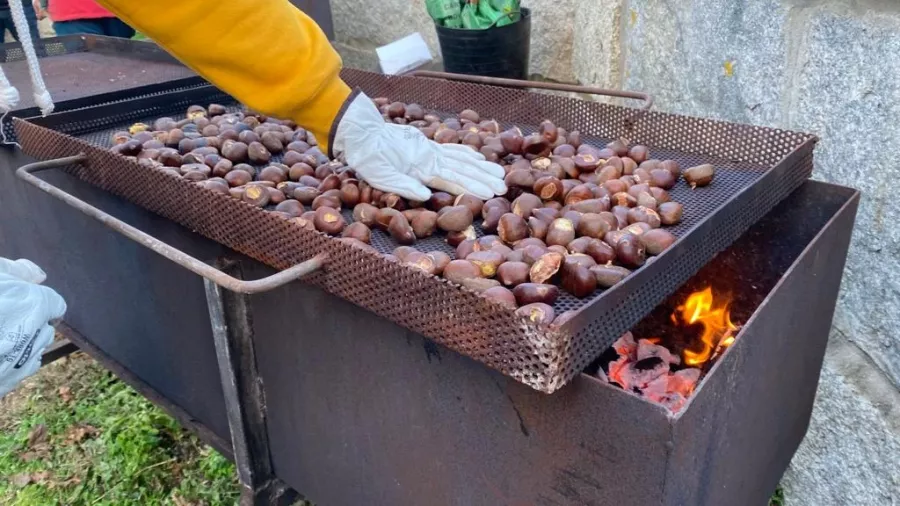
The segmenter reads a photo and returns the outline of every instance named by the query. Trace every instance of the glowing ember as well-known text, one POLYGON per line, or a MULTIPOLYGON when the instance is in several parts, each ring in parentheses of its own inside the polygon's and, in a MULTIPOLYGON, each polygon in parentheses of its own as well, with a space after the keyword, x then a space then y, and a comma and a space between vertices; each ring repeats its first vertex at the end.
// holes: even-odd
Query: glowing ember
POLYGON ((715 357, 734 342, 733 333, 739 328, 731 322, 728 302, 716 304, 711 287, 707 287, 703 290, 690 294, 684 304, 678 307, 676 312, 672 314, 672 321, 678 323, 680 315, 680 321, 687 325, 699 324, 704 328, 697 345, 692 349, 685 349, 683 353, 685 366, 701 366, 715 357))
POLYGON ((630 332, 626 333, 612 345, 619 358, 608 363, 606 372, 601 368, 596 375, 603 381, 618 385, 628 392, 639 395, 667 407, 674 413, 681 410, 696 387, 707 364, 714 360, 735 341, 735 332, 739 328, 730 320, 729 299, 716 301, 711 286, 688 295, 683 305, 669 316, 674 326, 682 326, 698 324, 702 327, 702 333, 690 349, 683 349, 683 358, 670 352, 660 337, 636 340, 630 332))

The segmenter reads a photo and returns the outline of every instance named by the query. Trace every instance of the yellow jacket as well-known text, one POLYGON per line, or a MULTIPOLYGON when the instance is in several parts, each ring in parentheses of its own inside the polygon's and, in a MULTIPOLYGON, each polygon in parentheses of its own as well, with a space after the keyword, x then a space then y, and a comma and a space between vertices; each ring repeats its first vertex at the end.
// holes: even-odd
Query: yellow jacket
POLYGON ((291 120, 313 132, 326 153, 330 127, 350 93, 350 88, 338 77, 342 61, 316 23, 286 0, 160 0, 148 1, 126 0, 97 0, 105 7, 135 29, 149 37, 197 73, 250 108, 264 114, 291 120))

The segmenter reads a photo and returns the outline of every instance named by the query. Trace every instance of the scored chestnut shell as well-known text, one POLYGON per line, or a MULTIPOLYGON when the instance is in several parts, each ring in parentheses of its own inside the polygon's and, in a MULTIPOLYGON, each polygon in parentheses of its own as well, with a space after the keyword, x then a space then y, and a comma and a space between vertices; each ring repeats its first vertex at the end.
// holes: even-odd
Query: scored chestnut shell
POLYGON ((535 261, 530 268, 529 275, 531 282, 541 284, 548 283, 556 277, 563 263, 565 255, 557 252, 547 252, 535 261))
POLYGON ((535 181, 533 188, 534 192, 543 200, 563 200, 564 188, 562 183, 558 178, 550 176, 544 176, 535 181))
POLYGON ((543 203, 539 197, 530 193, 526 193, 521 195, 512 202, 511 208, 511 212, 519 217, 526 218, 531 216, 533 210, 542 207, 543 203))
POLYGON ((508 244, 514 243, 527 237, 528 232, 528 228, 524 219, 519 215, 512 213, 505 213, 500 219, 498 223, 497 230, 498 234, 502 241, 508 244))
POLYGON ((548 245, 556 245, 565 246, 575 239, 575 226, 571 220, 566 218, 556 218, 550 225, 547 231, 545 240, 548 245))
POLYGON ((339 210, 329 207, 319 207, 315 212, 314 224, 317 230, 332 235, 336 235, 342 232, 346 223, 339 210))
POLYGON ((481 271, 482 276, 486 278, 492 278, 496 273, 499 266, 504 263, 504 257, 500 252, 489 250, 485 250, 481 251, 475 251, 466 256, 466 260, 471 262, 478 266, 481 271))

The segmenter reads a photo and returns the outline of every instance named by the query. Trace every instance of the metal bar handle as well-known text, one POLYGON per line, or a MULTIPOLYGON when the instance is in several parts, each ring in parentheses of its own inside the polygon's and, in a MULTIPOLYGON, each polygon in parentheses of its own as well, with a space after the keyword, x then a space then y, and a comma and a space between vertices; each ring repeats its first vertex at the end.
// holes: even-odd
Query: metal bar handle
POLYGON ((450 73, 437 71, 415 70, 404 75, 418 77, 435 78, 517 88, 529 88, 589 94, 639 100, 644 102, 636 113, 627 120, 632 124, 652 107, 654 100, 650 94, 642 92, 629 91, 608 89, 569 84, 522 80, 450 73))
POLYGON ((303 277, 323 267, 327 260, 327 254, 322 253, 306 261, 267 277, 256 280, 245 281, 229 275, 212 266, 177 249, 87 203, 37 177, 32 173, 83 163, 88 159, 84 153, 78 155, 33 163, 22 166, 16 172, 16 176, 87 215, 92 217, 114 230, 198 275, 226 289, 236 292, 250 294, 268 291, 303 277))

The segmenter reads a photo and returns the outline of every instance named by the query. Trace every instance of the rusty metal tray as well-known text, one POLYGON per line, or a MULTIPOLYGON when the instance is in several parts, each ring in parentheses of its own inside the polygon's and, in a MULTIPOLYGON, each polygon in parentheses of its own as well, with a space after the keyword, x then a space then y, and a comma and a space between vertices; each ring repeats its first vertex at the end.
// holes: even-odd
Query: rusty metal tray
MULTIPOLYGON (((150 42, 93 35, 71 35, 35 40, 35 48, 48 89, 55 102, 57 113, 196 87, 209 84, 156 45, 150 42)), ((9 115, 24 118, 40 115, 34 104, 29 74, 23 51, 19 43, 0 44, 0 61, 9 80, 20 92, 20 105, 9 115)), ((13 131, 11 120, 5 120, 3 126, 8 139, 12 139, 13 131)))
MULTIPOLYGON (((693 191, 682 182, 670 193, 685 206, 684 221, 672 230, 679 239, 672 247, 614 287, 583 300, 563 295, 555 305, 556 311, 577 310, 578 314, 560 328, 538 328, 510 311, 463 288, 313 232, 305 231, 282 218, 156 170, 146 169, 107 150, 110 133, 132 123, 182 113, 189 104, 215 102, 237 106, 232 99, 212 86, 15 123, 24 151, 42 160, 86 153, 87 162, 67 169, 70 173, 278 269, 286 269, 321 253, 328 254, 327 268, 306 278, 309 282, 504 373, 542 392, 558 390, 704 265, 806 180, 812 172, 812 152, 817 138, 809 134, 653 112, 636 115, 636 109, 553 94, 454 80, 404 76, 386 76, 347 68, 342 78, 368 94, 422 104, 427 109, 446 114, 470 107, 507 125, 515 124, 530 132, 546 117, 567 129, 579 129, 588 143, 599 144, 626 134, 631 141, 650 146, 652 157, 677 159, 682 166, 711 163, 717 167, 717 178, 711 186, 693 191)), ((375 231, 372 244, 383 253, 397 246, 386 235, 375 231)), ((439 237, 417 242, 418 249, 452 251, 439 237)))

